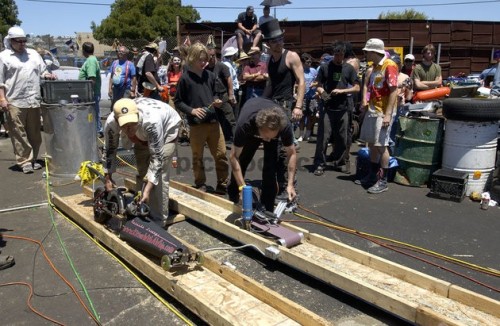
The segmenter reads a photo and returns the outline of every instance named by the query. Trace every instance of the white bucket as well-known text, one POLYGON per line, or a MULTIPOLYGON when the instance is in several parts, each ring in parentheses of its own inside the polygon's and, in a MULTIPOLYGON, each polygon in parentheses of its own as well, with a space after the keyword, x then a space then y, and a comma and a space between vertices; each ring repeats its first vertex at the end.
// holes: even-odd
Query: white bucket
POLYGON ((468 183, 466 189, 466 196, 468 196, 473 192, 477 192, 481 193, 487 190, 491 182, 492 175, 495 165, 497 143, 498 131, 499 126, 497 121, 478 122, 451 120, 447 120, 445 126, 445 132, 443 154, 442 167, 445 168, 468 173, 469 177, 468 183))

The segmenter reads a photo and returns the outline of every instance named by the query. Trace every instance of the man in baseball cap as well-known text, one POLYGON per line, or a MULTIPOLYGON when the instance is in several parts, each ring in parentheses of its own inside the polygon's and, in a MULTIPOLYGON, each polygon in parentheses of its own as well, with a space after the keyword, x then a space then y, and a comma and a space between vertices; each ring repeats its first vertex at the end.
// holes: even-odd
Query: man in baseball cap
POLYGON ((407 54, 404 58, 404 62, 402 68, 401 67, 401 72, 409 76, 411 76, 411 74, 415 66, 415 56, 412 54, 407 54))
POLYGON ((148 203, 150 207, 150 218, 157 223, 164 227, 169 215, 168 197, 170 164, 175 151, 178 132, 181 119, 177 111, 164 102, 149 98, 142 97, 134 99, 123 98, 115 102, 112 113, 108 117, 104 127, 105 137, 105 162, 104 166, 105 176, 105 186, 107 191, 111 191, 114 186, 111 174, 116 171, 116 155, 121 137, 123 148, 133 148, 137 163, 136 190, 143 189, 140 203, 148 203), (143 180, 147 183, 142 188, 143 180))

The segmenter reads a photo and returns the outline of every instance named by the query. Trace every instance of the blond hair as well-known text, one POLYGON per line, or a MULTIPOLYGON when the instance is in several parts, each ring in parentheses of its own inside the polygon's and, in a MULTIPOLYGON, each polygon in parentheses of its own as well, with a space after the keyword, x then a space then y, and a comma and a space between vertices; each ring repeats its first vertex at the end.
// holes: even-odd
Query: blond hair
POLYGON ((198 62, 203 55, 205 56, 208 61, 208 57, 209 57, 207 48, 201 43, 197 42, 189 47, 187 55, 186 61, 189 66, 192 66, 198 62))

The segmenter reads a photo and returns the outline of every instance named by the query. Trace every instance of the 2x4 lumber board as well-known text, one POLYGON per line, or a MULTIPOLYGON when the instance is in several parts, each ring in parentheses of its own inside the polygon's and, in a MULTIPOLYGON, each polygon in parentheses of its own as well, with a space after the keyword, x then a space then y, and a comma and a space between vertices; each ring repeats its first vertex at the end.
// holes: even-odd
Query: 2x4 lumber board
MULTIPOLYGON (((262 285, 256 281, 237 271, 232 270, 227 267, 222 265, 214 259, 209 256, 205 255, 203 266, 213 272, 219 275, 228 281, 267 304, 294 320, 303 325, 307 324, 322 325, 329 325, 330 323, 325 319, 274 291, 262 285)), ((84 187, 82 192, 89 198, 93 198, 93 190, 89 187, 84 187)), ((180 241, 192 252, 200 251, 198 249, 180 239, 180 241)), ((134 180, 126 179, 125 182, 128 186, 135 186, 134 180)), ((184 217, 183 213, 176 215, 184 217)), ((219 199, 220 197, 213 196, 219 199)))
POLYGON ((53 193, 53 203, 89 232, 97 239, 108 247, 151 280, 203 319, 211 324, 222 325, 298 325, 298 323, 259 300, 207 269, 195 269, 188 272, 172 274, 163 270, 161 267, 117 237, 92 219, 92 209, 89 200, 82 194, 62 198, 53 193))
MULTIPOLYGON (((289 249, 280 246, 280 255, 279 260, 284 263, 342 289, 395 314, 405 319, 415 322, 418 318, 419 307, 429 307, 433 310, 440 312, 443 321, 452 315, 457 324, 477 324, 478 320, 488 320, 495 324, 500 324, 500 319, 486 313, 405 281, 374 269, 310 244, 304 243, 289 249), (358 273, 363 273, 363 277, 354 277, 358 273)), ((242 243, 251 243, 263 250, 270 245, 270 241, 240 228, 232 223, 235 214, 214 204, 175 189, 171 189, 170 198, 175 209, 186 216, 242 243)))
MULTIPOLYGON (((398 264, 377 256, 314 233, 312 233, 295 225, 283 222, 282 224, 295 231, 304 233, 304 241, 318 247, 347 258, 356 262, 400 279, 404 281, 466 305, 500 318, 500 302, 496 300, 463 288, 442 280, 398 264)), ((223 198, 202 192, 188 185, 174 181, 170 184, 175 188, 190 194, 198 198, 208 201, 228 210, 237 213, 241 213, 241 207, 235 205, 231 202, 223 198)))

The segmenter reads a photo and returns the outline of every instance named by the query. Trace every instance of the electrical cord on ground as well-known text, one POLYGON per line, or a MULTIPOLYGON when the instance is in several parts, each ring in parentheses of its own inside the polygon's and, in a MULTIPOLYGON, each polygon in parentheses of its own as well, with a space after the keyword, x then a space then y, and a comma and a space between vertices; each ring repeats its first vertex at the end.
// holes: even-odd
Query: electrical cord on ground
MULTIPOLYGON (((484 267, 461 260, 456 258, 447 256, 427 249, 389 238, 376 235, 352 229, 330 221, 319 214, 311 210, 299 205, 299 208, 312 214, 328 222, 326 226, 334 228, 347 233, 359 234, 375 238, 386 241, 419 251, 419 252, 427 254, 462 266, 474 270, 490 275, 497 277, 500 277, 500 271, 490 268, 484 267)), ((307 217, 303 217, 313 221, 317 221, 307 217)))
MULTIPOLYGON (((45 159, 46 185, 46 191, 47 199, 49 203, 49 214, 57 236, 59 242, 67 260, 70 265, 72 270, 80 285, 91 308, 93 315, 93 319, 100 325, 100 317, 95 308, 88 292, 68 252, 57 227, 53 213, 52 207, 54 206, 50 198, 50 180, 48 168, 48 164, 47 159, 45 159)), ((89 309, 84 305, 85 310, 89 309)))
POLYGON ((0 287, 11 286, 16 285, 20 285, 28 287, 29 291, 29 294, 26 303, 30 310, 39 316, 55 324, 60 325, 64 325, 63 323, 56 320, 44 314, 39 311, 31 304, 31 300, 33 296, 33 290, 32 285, 26 282, 9 282, 7 283, 0 284, 0 287))
MULTIPOLYGON (((298 213, 294 214, 308 221, 296 220, 286 220, 286 222, 299 222, 311 223, 320 225, 355 235, 377 244, 383 247, 424 262, 447 271, 496 292, 500 292, 500 289, 494 287, 479 281, 468 276, 438 264, 414 255, 412 255, 399 249, 396 245, 391 245, 374 239, 378 239, 398 244, 404 247, 405 249, 417 251, 424 254, 430 255, 443 260, 452 262, 486 274, 498 277, 499 273, 497 271, 461 261, 455 258, 449 257, 415 246, 391 239, 370 234, 337 225, 333 223, 327 223, 316 220, 298 213), (458 263, 460 262, 464 265, 458 263)), ((324 217, 314 212, 314 215, 326 220, 324 217)), ((298 208, 309 211, 301 206, 298 208)))
POLYGON ((223 247, 219 247, 209 248, 201 251, 205 253, 207 252, 216 251, 229 251, 238 250, 246 248, 252 248, 259 252, 261 255, 266 256, 265 253, 260 250, 256 245, 252 244, 244 244, 246 245, 239 246, 223 247))
MULTIPOLYGON (((117 262, 126 270, 145 288, 166 307, 187 325, 192 326, 194 325, 174 307, 170 304, 164 299, 152 288, 147 284, 121 260, 116 255, 111 252, 97 241, 89 234, 82 228, 76 223, 69 218, 54 205, 50 201, 50 194, 48 191, 49 202, 53 210, 55 211, 67 221, 73 225, 91 240, 95 244, 110 256, 117 262)), ((120 158, 124 163, 128 164, 127 162, 120 158)))

